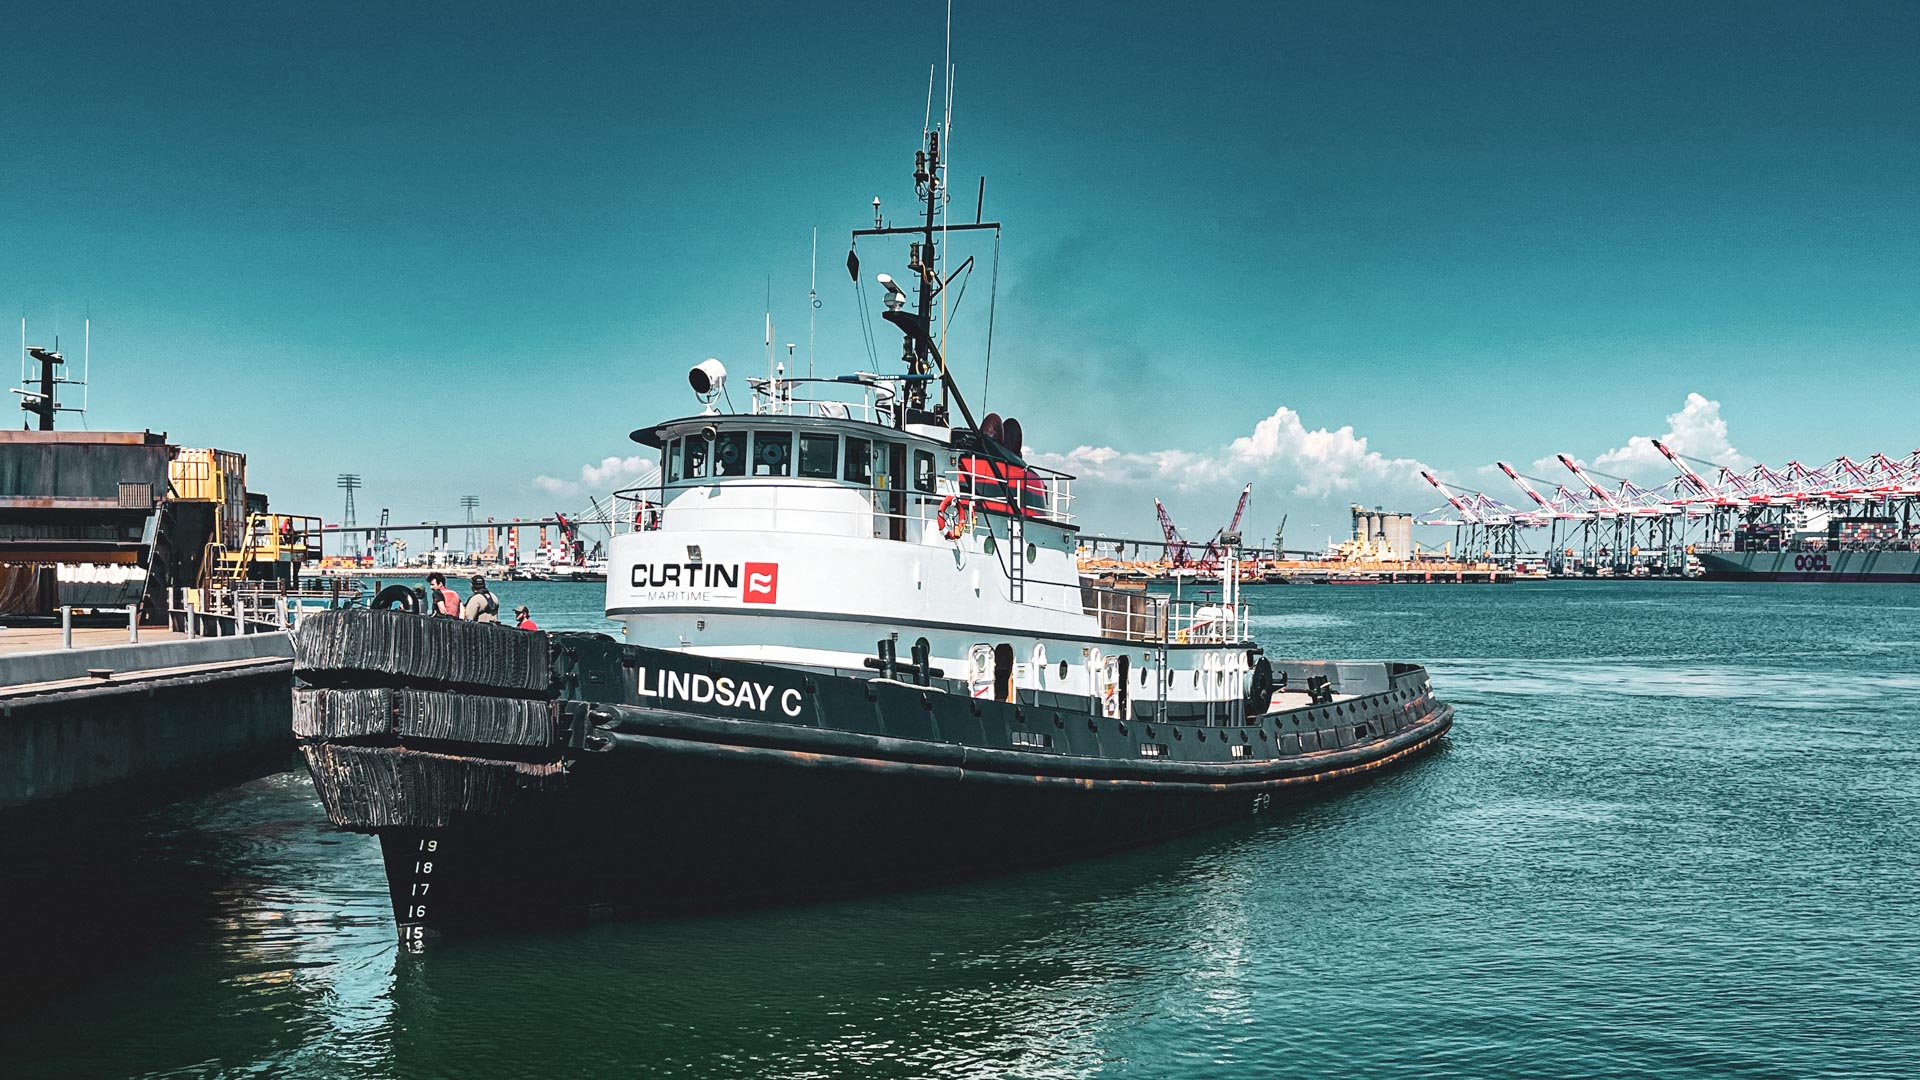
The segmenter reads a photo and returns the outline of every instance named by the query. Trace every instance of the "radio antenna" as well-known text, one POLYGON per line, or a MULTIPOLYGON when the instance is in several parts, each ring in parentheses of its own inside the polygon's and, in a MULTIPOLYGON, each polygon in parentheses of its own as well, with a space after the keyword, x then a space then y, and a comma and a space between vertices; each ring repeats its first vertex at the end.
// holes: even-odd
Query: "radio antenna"
POLYGON ((935 71, 934 66, 929 64, 929 83, 925 116, 923 123, 923 141, 926 133, 932 130, 931 121, 931 105, 934 88, 935 71))
POLYGON ((808 376, 809 380, 814 379, 815 325, 820 302, 817 295, 817 226, 812 229, 812 254, 810 274, 809 307, 809 367, 808 376))

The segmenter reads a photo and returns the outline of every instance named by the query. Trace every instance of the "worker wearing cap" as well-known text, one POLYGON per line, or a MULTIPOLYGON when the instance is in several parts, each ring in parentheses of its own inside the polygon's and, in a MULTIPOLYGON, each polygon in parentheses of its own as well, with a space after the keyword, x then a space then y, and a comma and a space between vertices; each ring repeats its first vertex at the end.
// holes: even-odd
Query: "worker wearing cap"
POLYGON ((529 608, 525 605, 519 605, 514 610, 514 617, 517 628, 529 631, 539 630, 537 624, 531 619, 529 608))
POLYGON ((500 608, 499 600, 489 591, 483 575, 474 575, 471 579, 471 592, 462 611, 462 618, 471 621, 490 623, 498 623, 497 613, 500 608))

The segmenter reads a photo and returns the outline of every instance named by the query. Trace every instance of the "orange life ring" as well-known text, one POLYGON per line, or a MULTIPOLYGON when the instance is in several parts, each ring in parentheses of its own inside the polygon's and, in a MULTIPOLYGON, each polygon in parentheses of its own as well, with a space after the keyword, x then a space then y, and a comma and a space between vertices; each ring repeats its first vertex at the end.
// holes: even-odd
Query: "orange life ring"
POLYGON ((972 523, 974 516, 972 500, 950 494, 941 501, 936 514, 936 524, 944 537, 950 541, 957 541, 962 534, 972 523), (955 511, 949 520, 949 510, 955 511))

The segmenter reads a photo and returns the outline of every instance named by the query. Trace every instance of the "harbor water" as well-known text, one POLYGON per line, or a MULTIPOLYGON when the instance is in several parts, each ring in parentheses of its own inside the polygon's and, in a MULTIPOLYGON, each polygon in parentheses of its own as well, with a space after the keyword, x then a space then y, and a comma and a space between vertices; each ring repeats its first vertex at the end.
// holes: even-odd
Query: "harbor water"
MULTIPOLYGON (((11 964, 0 1022, 0 1073, 10 1077, 230 1076, 1129 1077, 1914 1077, 1920 1069, 1920 587, 1633 582, 1524 583, 1506 587, 1251 587, 1256 633, 1272 654, 1425 660, 1458 722, 1443 752, 1359 788, 1123 856, 967 885, 814 906, 441 942, 421 956, 398 952, 375 842, 329 828, 303 771, 289 771, 114 823, 70 823, 12 860, 9 937, 40 944, 32 965, 11 964), (51 912, 30 903, 34 883, 57 881, 91 899, 51 912)), ((601 585, 502 582, 498 592, 550 628, 600 629, 601 585)))

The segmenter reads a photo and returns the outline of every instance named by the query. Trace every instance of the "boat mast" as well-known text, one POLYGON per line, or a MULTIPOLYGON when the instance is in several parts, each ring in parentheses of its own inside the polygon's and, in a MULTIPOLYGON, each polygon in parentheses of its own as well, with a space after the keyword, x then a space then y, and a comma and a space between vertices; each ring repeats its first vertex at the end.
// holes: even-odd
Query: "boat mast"
MULTIPOLYGON (((932 317, 933 283, 937 276, 937 254, 934 235, 941 186, 940 145, 940 129, 929 124, 923 133, 924 147, 917 152, 914 177, 925 204, 923 239, 910 246, 909 269, 919 274, 918 315, 930 327, 932 317)), ((914 357, 909 366, 913 374, 922 375, 930 372, 927 345, 909 340, 914 357)), ((926 381, 918 380, 908 388, 907 399, 909 408, 926 408, 926 381)), ((946 408, 946 389, 942 386, 942 413, 946 408)))
MULTIPOLYGON (((935 296, 944 289, 937 270, 936 232, 999 231, 1002 223, 978 221, 959 225, 938 222, 939 210, 945 189, 940 130, 930 124, 923 130, 923 147, 916 151, 914 178, 924 209, 924 218, 907 226, 888 226, 880 216, 876 198, 874 228, 851 231, 853 241, 869 236, 917 236, 909 246, 908 270, 919 276, 919 290, 910 297, 902 289, 897 298, 902 309, 910 300, 916 303, 914 312, 889 310, 883 317, 899 326, 904 332, 902 359, 912 376, 932 375, 941 382, 940 422, 950 424, 948 409, 957 408, 965 415, 968 411, 951 379, 943 356, 934 343, 931 330, 935 296), (898 322, 902 318, 916 325, 910 328, 898 322)), ((904 424, 909 410, 925 412, 929 378, 910 378, 902 394, 903 406, 895 422, 904 424)), ((857 283, 860 265, 857 251, 849 250, 848 270, 857 283)), ((891 280, 882 275, 882 283, 892 289, 891 280)))

